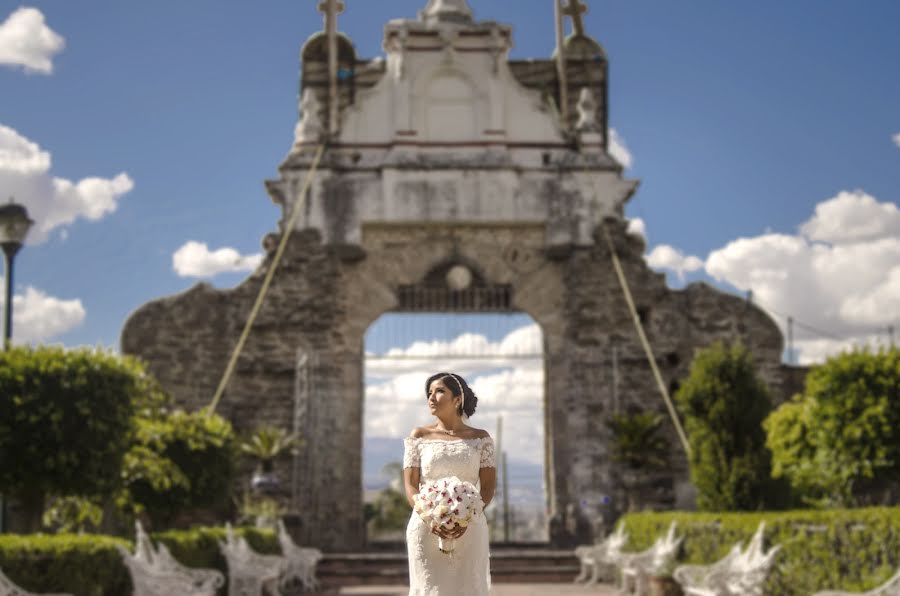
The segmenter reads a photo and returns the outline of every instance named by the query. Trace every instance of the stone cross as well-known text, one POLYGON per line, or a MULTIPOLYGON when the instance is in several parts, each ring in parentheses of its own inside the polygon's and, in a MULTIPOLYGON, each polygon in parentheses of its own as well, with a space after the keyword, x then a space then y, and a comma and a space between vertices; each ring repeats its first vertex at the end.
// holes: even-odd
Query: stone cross
POLYGON ((572 19, 574 32, 575 32, 576 36, 583 36, 585 33, 582 15, 588 11, 587 5, 582 3, 581 0, 568 0, 562 11, 564 15, 568 16, 572 19))
POLYGON ((439 19, 444 16, 459 16, 467 19, 471 19, 473 15, 472 11, 465 0, 429 0, 428 4, 423 12, 424 16, 439 19))
POLYGON ((318 10, 324 14, 325 25, 328 47, 329 95, 329 132, 333 135, 337 133, 338 127, 338 89, 337 85, 338 55, 338 38, 337 15, 343 12, 345 7, 343 0, 322 0, 318 5, 318 10))
POLYGON ((325 28, 326 31, 337 30, 337 16, 345 11, 345 4, 343 0, 321 0, 318 5, 318 11, 324 14, 325 28))

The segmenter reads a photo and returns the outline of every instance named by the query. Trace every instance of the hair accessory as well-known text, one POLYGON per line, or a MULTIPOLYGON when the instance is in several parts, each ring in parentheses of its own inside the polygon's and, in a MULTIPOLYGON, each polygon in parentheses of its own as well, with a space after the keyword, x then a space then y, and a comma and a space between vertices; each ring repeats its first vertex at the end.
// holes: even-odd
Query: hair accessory
POLYGON ((463 409, 463 414, 465 414, 465 393, 463 384, 457 376, 451 373, 447 373, 455 379, 460 389, 461 397, 462 401, 461 406, 462 411, 463 409))

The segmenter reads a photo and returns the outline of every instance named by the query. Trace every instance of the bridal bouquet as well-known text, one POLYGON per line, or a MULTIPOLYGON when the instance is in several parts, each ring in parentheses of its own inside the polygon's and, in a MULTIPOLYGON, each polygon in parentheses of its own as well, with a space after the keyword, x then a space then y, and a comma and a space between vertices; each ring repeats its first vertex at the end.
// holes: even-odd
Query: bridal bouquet
MULTIPOLYGON (((430 482, 425 484, 414 498, 416 513, 428 524, 433 528, 442 527, 447 530, 452 530, 457 526, 466 527, 474 517, 482 513, 483 506, 480 494, 473 484, 455 477, 449 477, 430 482)), ((455 547, 455 540, 445 540, 439 537, 439 549, 445 553, 452 553, 455 547)))

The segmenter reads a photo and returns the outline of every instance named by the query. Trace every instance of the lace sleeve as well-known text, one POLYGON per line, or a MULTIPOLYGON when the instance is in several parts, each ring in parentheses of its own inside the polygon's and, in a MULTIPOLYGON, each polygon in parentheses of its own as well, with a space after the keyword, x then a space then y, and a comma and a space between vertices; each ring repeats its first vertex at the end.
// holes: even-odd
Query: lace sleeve
POLYGON ((492 438, 487 437, 482 444, 480 463, 480 468, 496 468, 495 457, 495 446, 492 438))
POLYGON ((404 441, 404 449, 403 468, 416 468, 420 467, 420 460, 419 451, 420 439, 412 438, 406 438, 404 441))

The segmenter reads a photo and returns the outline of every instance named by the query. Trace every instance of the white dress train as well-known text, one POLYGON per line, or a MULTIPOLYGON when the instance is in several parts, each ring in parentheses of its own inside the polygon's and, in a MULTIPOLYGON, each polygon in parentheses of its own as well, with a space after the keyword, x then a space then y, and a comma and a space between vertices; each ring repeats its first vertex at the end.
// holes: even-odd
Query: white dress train
MULTIPOLYGON (((408 523, 406 534, 409 560, 410 596, 488 596, 490 589, 489 536, 485 515, 480 515, 470 524, 462 537, 456 540, 453 554, 442 553, 438 548, 438 538, 414 511, 408 523)), ((494 443, 490 437, 476 439, 439 440, 408 438, 404 441, 404 468, 420 467, 420 482, 423 483, 451 476, 478 485, 480 468, 495 467, 494 443)))

